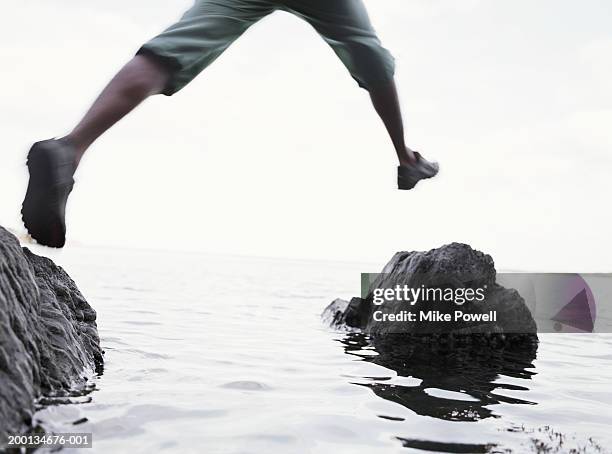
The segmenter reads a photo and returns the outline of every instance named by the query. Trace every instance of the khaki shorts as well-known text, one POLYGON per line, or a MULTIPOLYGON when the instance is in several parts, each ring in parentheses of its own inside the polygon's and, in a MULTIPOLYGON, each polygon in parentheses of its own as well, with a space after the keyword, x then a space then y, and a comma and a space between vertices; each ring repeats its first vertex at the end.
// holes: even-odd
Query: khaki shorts
POLYGON ((276 10, 287 11, 307 21, 331 47, 360 86, 367 89, 390 82, 394 74, 394 60, 390 53, 382 46, 371 24, 362 0, 196 0, 194 6, 175 24, 142 46, 138 53, 153 56, 171 70, 171 77, 163 93, 170 96, 185 86, 212 62, 254 23, 276 10))

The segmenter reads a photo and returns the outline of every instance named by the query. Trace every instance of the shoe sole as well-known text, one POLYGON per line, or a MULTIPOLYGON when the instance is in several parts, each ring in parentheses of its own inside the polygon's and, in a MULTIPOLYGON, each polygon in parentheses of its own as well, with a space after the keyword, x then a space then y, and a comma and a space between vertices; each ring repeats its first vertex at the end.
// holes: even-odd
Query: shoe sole
MULTIPOLYGON (((407 174, 401 175, 398 173, 398 190, 410 190, 414 188, 420 181, 433 178, 439 173, 439 168, 435 168, 435 173, 431 174, 426 174, 422 171, 418 171, 419 175, 413 175, 407 174)), ((398 172, 401 172, 399 169, 398 172)))
POLYGON ((51 155, 52 151, 36 149, 39 144, 35 144, 28 155, 27 164, 30 177, 28 186, 22 206, 22 220, 27 231, 39 244, 59 249, 65 245, 65 224, 62 206, 57 204, 65 195, 65 188, 57 183, 61 178, 51 155))

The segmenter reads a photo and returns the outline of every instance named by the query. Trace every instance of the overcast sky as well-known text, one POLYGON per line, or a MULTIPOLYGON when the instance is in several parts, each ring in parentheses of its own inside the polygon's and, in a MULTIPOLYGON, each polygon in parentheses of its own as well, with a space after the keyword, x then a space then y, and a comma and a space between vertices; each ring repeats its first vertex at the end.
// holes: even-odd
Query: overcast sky
MULTIPOLYGON (((360 260, 383 264, 396 250, 428 249, 452 241, 466 242, 494 256, 499 268, 554 271, 612 271, 610 202, 612 158, 612 3, 607 0, 373 0, 366 3, 383 42, 397 58, 397 77, 406 119, 408 144, 441 161, 440 176, 407 193, 395 190, 396 164, 392 147, 363 90, 359 89, 327 46, 306 23, 285 13, 276 13, 254 26, 192 84, 172 98, 154 97, 96 143, 78 171, 76 187, 69 204, 69 240, 87 244, 170 249, 195 248, 206 252, 325 259, 360 260)), ((26 184, 25 154, 33 141, 67 133, 115 71, 147 40, 178 17, 191 2, 151 0, 84 2, 77 0, 2 0, 0 24, 2 159, 0 167, 0 225, 21 229, 19 210, 26 184)))

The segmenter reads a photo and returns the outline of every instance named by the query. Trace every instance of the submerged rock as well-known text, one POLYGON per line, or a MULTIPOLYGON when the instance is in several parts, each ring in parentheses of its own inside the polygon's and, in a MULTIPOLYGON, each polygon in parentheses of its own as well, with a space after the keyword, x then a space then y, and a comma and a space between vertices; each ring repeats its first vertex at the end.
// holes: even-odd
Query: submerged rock
POLYGON ((334 327, 357 328, 370 335, 398 334, 445 338, 450 335, 481 334, 477 340, 481 343, 483 337, 495 342, 504 341, 508 338, 537 341, 535 322, 523 299, 516 290, 504 288, 496 283, 496 272, 492 257, 463 244, 454 243, 426 252, 398 252, 370 284, 366 296, 352 298, 349 302, 339 299, 329 305, 322 316, 334 327), (482 298, 464 302, 460 305, 447 301, 410 302, 400 297, 394 297, 376 305, 375 289, 392 289, 398 286, 419 289, 436 289, 453 292, 459 289, 470 289, 471 294, 481 294, 482 298), (470 316, 473 315, 495 313, 495 320, 484 322, 480 320, 469 322, 454 319, 457 310, 470 316), (382 313, 395 315, 412 313, 413 322, 381 320, 382 313), (451 320, 443 324, 439 321, 419 318, 424 310, 433 311, 438 316, 445 316, 451 320))
POLYGON ((92 372, 102 372, 103 358, 96 326, 96 313, 87 302, 67 273, 49 259, 35 255, 26 248, 22 248, 16 238, 0 226, 0 447, 5 443, 7 434, 19 432, 30 424, 37 399, 43 396, 66 396, 85 387, 92 372))

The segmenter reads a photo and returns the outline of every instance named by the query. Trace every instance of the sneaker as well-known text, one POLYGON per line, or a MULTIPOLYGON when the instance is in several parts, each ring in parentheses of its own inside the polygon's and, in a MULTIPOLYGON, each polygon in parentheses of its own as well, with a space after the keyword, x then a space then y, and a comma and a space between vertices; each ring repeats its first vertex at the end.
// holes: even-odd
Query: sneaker
POLYGON ((68 197, 73 188, 74 182, 73 176, 76 169, 76 164, 75 160, 76 152, 70 143, 64 140, 57 140, 53 139, 35 143, 28 153, 27 164, 30 176, 28 187, 22 207, 22 218, 25 226, 30 235, 40 244, 51 247, 60 248, 64 246, 66 233, 65 216, 65 209, 68 197))
POLYGON ((414 152, 415 156, 417 160, 416 163, 410 166, 398 166, 398 189, 403 190, 411 190, 420 180, 432 178, 437 175, 439 171, 439 164, 436 162, 431 162, 422 157, 420 153, 414 152))

